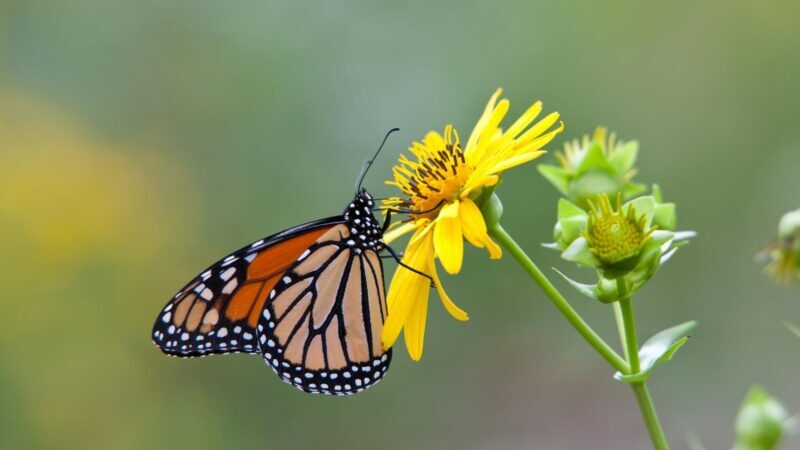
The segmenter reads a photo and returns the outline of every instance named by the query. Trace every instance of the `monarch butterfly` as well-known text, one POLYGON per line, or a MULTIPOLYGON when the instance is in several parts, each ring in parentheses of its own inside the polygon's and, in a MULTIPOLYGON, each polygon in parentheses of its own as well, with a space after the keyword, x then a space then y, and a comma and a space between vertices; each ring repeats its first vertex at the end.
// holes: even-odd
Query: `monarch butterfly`
POLYGON ((214 264, 183 287, 160 312, 152 331, 153 341, 166 354, 182 357, 193 357, 235 352, 260 353, 269 367, 285 381, 306 392, 340 395, 360 392, 378 382, 387 372, 391 359, 391 350, 382 349, 380 337, 387 310, 381 253, 385 249, 404 267, 430 279, 427 275, 403 264, 396 253, 382 241, 383 234, 390 224, 392 210, 388 212, 382 226, 374 215, 375 200, 360 184, 378 153, 366 162, 357 181, 355 197, 340 215, 306 223, 259 240, 236 251, 214 264))

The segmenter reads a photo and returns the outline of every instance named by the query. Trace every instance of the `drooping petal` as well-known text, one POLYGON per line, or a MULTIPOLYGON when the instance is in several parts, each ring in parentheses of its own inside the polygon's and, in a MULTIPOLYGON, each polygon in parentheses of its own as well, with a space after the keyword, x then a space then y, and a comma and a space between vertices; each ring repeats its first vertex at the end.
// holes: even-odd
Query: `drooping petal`
POLYGON ((422 355, 424 343, 424 335, 425 331, 428 301, 427 295, 423 298, 419 298, 415 303, 408 316, 404 330, 404 337, 407 350, 411 359, 415 361, 419 361, 422 355))
POLYGON ((467 313, 457 306, 448 295, 444 289, 435 267, 435 264, 432 268, 431 273, 434 279, 437 291, 442 302, 445 308, 451 316, 460 321, 465 321, 469 319, 467 313))
POLYGON ((473 245, 479 248, 486 248, 492 259, 497 259, 502 256, 502 252, 499 246, 489 237, 484 219, 480 210, 474 202, 470 199, 466 199, 461 202, 459 213, 463 228, 464 237, 473 245))
POLYGON ((421 291, 419 281, 405 273, 407 271, 398 269, 395 273, 392 279, 387 297, 387 303, 389 312, 386 318, 382 332, 381 339, 382 345, 384 349, 389 349, 395 342, 408 318, 410 312, 416 302, 423 301, 423 296, 425 297, 424 301, 427 301, 428 289, 421 291))
MULTIPOLYGON (((381 339, 384 349, 388 349, 393 345, 402 329, 409 319, 409 315, 417 302, 427 302, 430 290, 430 284, 428 279, 403 267, 398 267, 392 279, 387 297, 388 315, 385 321, 381 339)), ((429 234, 420 228, 415 234, 421 234, 429 237, 416 240, 416 243, 410 243, 403 258, 403 263, 418 270, 424 270, 431 265, 434 257, 432 241, 429 234)))
POLYGON ((454 202, 444 206, 435 222, 433 237, 435 251, 446 271, 451 274, 456 274, 460 271, 463 260, 463 241, 462 226, 461 222, 458 218, 459 210, 459 202, 454 202))

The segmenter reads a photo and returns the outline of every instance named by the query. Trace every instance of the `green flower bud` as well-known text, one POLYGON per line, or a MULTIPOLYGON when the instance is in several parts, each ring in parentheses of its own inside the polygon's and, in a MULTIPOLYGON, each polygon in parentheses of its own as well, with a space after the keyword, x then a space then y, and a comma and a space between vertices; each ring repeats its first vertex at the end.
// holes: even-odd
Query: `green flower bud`
POLYGON ((769 261, 764 270, 777 284, 792 284, 800 280, 800 210, 796 210, 785 213, 778 224, 778 237, 758 255, 756 259, 769 261))
POLYGON ((622 209, 620 193, 617 197, 617 210, 613 210, 608 197, 604 194, 600 194, 597 207, 590 201, 590 210, 587 228, 583 235, 588 242, 590 251, 605 265, 619 269, 629 269, 634 266, 645 242, 655 229, 647 227, 647 218, 644 214, 637 217, 634 205, 629 205, 626 212, 622 209))
POLYGON ((774 398, 769 396, 760 386, 753 386, 750 390, 743 403, 738 414, 735 427, 737 440, 734 450, 770 450, 774 449, 784 434, 787 426, 788 414, 781 404, 774 398))
POLYGON ((560 165, 539 165, 539 170, 563 195, 584 209, 588 208, 588 201, 603 193, 613 198, 620 194, 624 199, 631 198, 645 191, 645 186, 631 181, 636 173, 634 166, 638 152, 638 145, 636 141, 627 142, 617 141, 614 133, 608 134, 606 128, 598 127, 591 138, 586 134, 583 139, 565 143, 564 152, 557 152, 556 157, 560 165))

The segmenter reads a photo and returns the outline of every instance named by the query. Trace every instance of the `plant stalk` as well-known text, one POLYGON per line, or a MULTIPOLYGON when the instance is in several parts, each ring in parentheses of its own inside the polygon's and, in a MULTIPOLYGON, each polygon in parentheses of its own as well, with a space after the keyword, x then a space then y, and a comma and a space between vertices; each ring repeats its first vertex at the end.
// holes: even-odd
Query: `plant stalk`
POLYGON ((489 234, 497 240, 502 247, 506 249, 525 270, 567 320, 586 341, 591 346, 612 366, 623 374, 631 373, 629 364, 621 357, 586 323, 542 272, 498 222, 488 228, 489 234))
MULTIPOLYGON (((640 373, 641 369, 638 351, 638 345, 632 301, 624 278, 620 276, 617 280, 617 285, 620 298, 619 302, 625 338, 626 355, 632 374, 640 373)), ((638 405, 655 450, 668 450, 668 445, 659 420, 651 397, 645 381, 630 383, 636 397, 638 405)))

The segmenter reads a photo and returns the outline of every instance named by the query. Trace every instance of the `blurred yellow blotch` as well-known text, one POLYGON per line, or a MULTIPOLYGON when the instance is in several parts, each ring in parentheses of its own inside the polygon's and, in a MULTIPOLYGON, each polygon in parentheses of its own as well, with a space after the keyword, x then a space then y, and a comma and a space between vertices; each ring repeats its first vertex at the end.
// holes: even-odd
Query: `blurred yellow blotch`
MULTIPOLYGON (((35 258, 37 268, 26 268, 36 273, 42 266, 61 269, 96 256, 127 260, 156 253, 163 240, 165 222, 174 223, 163 213, 166 189, 158 187, 159 173, 165 173, 164 178, 174 175, 174 167, 166 168, 165 162, 154 156, 98 137, 68 113, 29 97, 8 90, 0 92, 0 186, 0 251, 29 260, 22 252, 35 258)), ((6 261, 3 265, 14 271, 13 263, 6 261)))

